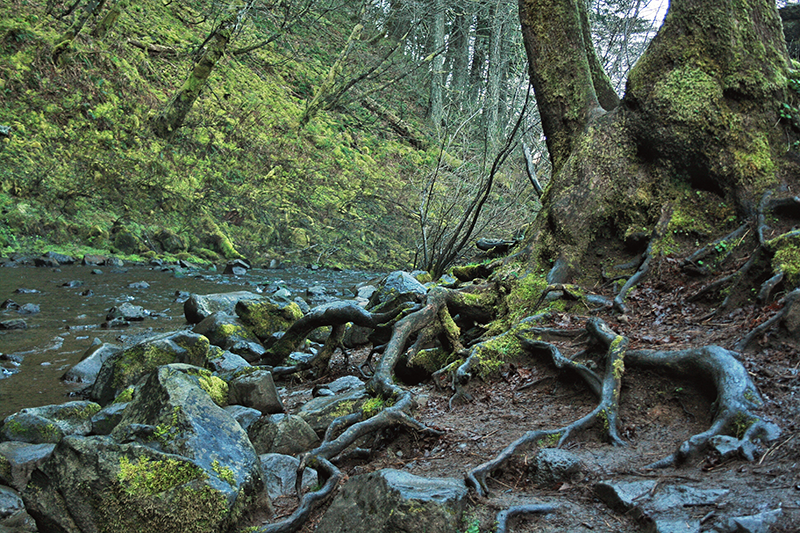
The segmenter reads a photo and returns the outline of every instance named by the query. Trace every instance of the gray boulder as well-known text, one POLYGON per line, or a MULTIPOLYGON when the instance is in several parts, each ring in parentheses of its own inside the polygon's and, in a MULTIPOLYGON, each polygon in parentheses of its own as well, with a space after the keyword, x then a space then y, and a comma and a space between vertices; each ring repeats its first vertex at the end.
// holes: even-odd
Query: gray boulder
POLYGON ((19 495, 14 489, 0 485, 0 520, 5 519, 18 512, 24 509, 23 501, 19 495))
POLYGON ((19 491, 23 490, 27 484, 34 469, 42 465, 52 454, 55 444, 32 444, 15 441, 0 442, 0 484, 10 486, 19 491))
POLYGON ((261 412, 255 409, 241 405, 229 405, 224 408, 228 414, 234 418, 239 424, 246 432, 252 424, 262 416, 261 412))
POLYGON ((582 461, 575 455, 568 451, 555 448, 542 448, 534 458, 529 467, 532 475, 532 479, 535 484, 542 487, 550 488, 559 483, 568 481, 582 469, 582 461))
POLYGON ((254 368, 253 371, 243 373, 229 381, 228 403, 237 404, 256 409, 265 414, 284 413, 284 407, 276 388, 270 371, 254 368))
POLYGON ((405 300, 420 296, 424 296, 427 292, 426 287, 422 284, 408 272, 400 271, 395 271, 386 276, 378 289, 371 295, 369 303, 370 307, 374 307, 380 305, 397 298, 405 300))
MULTIPOLYGON (((300 460, 294 457, 287 455, 270 453, 260 455, 260 458, 265 485, 270 497, 274 499, 280 496, 294 495, 297 475, 297 469, 300 464, 300 460)), ((306 468, 303 475, 302 488, 309 488, 313 486, 317 483, 318 477, 316 470, 308 468, 306 468)))
POLYGON ((215 312, 204 319, 194 327, 192 331, 198 334, 206 336, 212 344, 240 356, 250 363, 257 363, 266 351, 257 338, 243 323, 238 317, 224 312, 215 312))
POLYGON ((65 372, 61 379, 67 382, 82 383, 91 384, 95 381, 103 363, 112 356, 122 352, 122 346, 106 343, 91 346, 84 354, 80 362, 65 372))
POLYGON ((50 405, 33 408, 27 408, 6 417, 0 430, 0 440, 33 443, 56 443, 65 435, 87 435, 92 431, 91 417, 101 409, 100 405, 87 401, 75 401, 57 405, 50 405))
POLYGON ((235 312, 249 329, 255 334, 257 338, 263 341, 278 331, 285 331, 297 320, 304 315, 296 303, 292 302, 279 302, 262 298, 255 300, 241 299, 235 306, 235 312))
POLYGON ((323 436, 331 422, 338 417, 358 411, 369 397, 364 387, 359 387, 344 394, 329 396, 319 396, 304 404, 297 414, 305 420, 318 435, 323 436))
POLYGON ((320 443, 320 439, 310 426, 300 416, 292 415, 277 414, 275 415, 261 417, 248 428, 248 435, 253 446, 259 454, 274 453, 289 455, 295 455, 313 449, 320 443))
POLYGON ((92 417, 92 434, 99 435, 109 435, 122 419, 124 411, 129 402, 115 402, 105 407, 92 417))
POLYGON ((229 314, 233 314, 237 301, 244 299, 251 299, 258 300, 262 298, 257 294, 247 291, 235 291, 237 292, 211 294, 205 295, 191 294, 189 298, 184 302, 184 313, 188 322, 192 324, 197 324, 205 318, 216 312, 224 312, 229 314))
POLYGON ((352 477, 345 484, 321 519, 316 531, 320 533, 398 533, 402 532, 451 533, 460 530, 462 515, 466 506, 467 488, 462 480, 453 478, 424 478, 402 471, 385 469, 376 472, 352 477))

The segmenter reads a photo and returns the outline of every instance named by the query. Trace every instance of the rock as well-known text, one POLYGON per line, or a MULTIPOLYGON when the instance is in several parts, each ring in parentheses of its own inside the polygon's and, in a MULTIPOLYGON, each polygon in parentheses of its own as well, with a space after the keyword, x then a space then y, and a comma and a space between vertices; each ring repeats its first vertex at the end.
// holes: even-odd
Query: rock
POLYGON ((335 394, 341 394, 364 386, 364 382, 355 376, 351 375, 343 376, 326 385, 325 387, 335 394))
POLYGON ((385 469, 376 472, 354 476, 347 481, 321 519, 316 531, 320 533, 391 533, 402 532, 450 533, 460 530, 461 518, 466 505, 467 489, 462 480, 453 478, 424 478, 402 471, 385 469))
POLYGON ((1 305, 0 303, 0 310, 19 310, 21 306, 16 302, 10 299, 5 300, 1 305))
POLYGON ((80 280, 72 280, 62 284, 61 286, 67 288, 78 288, 82 286, 83 282, 80 280))
POLYGON ((18 313, 25 315, 32 315, 40 313, 40 306, 36 304, 31 303, 27 303, 18 308, 18 313))
POLYGON ((395 298, 408 299, 420 296, 424 296, 428 290, 408 272, 396 271, 386 277, 379 288, 370 299, 370 307, 372 307, 383 304, 395 298))
POLYGON ((530 466, 531 473, 533 482, 537 485, 547 488, 551 488, 556 484, 568 481, 582 469, 582 462, 576 455, 568 451, 555 448, 542 448, 534 458, 530 466))
POLYGON ((108 343, 97 345, 93 345, 85 352, 80 362, 68 370, 62 375, 61 379, 66 382, 82 383, 91 384, 95 381, 103 363, 109 358, 122 352, 122 347, 108 343))
POLYGON ((100 410, 100 405, 87 401, 72 401, 64 404, 27 408, 6 417, 0 430, 0 440, 15 441, 31 443, 56 443, 65 435, 88 435, 91 431, 91 417, 100 410))
POLYGON ((271 372, 252 367, 247 371, 229 381, 228 401, 232 404, 237 404, 256 409, 264 414, 284 413, 284 407, 273 380, 271 372))
POLYGON ((116 319, 120 319, 128 321, 143 321, 150 313, 140 306, 137 306, 126 302, 120 305, 110 308, 106 316, 106 321, 111 321, 116 319))
POLYGON ((731 457, 740 456, 751 459, 757 454, 757 446, 750 439, 737 439, 736 437, 724 435, 714 435, 709 440, 709 446, 720 454, 722 459, 726 459, 731 457))
POLYGON ((274 453, 293 455, 308 451, 316 447, 321 442, 317 435, 304 419, 296 415, 278 414, 274 415, 261 417, 250 426, 247 433, 254 447, 259 454, 274 453))
MULTIPOLYGON (((268 453, 260 455, 261 467, 266 489, 272 499, 282 496, 294 495, 297 476, 297 469, 300 464, 300 460, 294 457, 288 455, 268 453)), ((317 483, 318 477, 316 470, 308 468, 306 468, 303 475, 302 488, 309 488, 313 486, 317 483)))
POLYGON ((292 301, 296 304, 297 304, 303 314, 306 314, 311 311, 311 307, 303 298, 299 297, 295 297, 295 298, 290 301, 292 301))
POLYGON ((133 282, 128 284, 128 288, 133 289, 146 289, 150 288, 150 284, 144 281, 140 281, 138 282, 133 282))
POLYGON ((71 265, 75 263, 76 259, 69 255, 49 251, 44 253, 42 257, 55 260, 59 265, 71 265))
POLYGON ((19 491, 24 490, 34 469, 42 465, 51 455, 55 445, 51 443, 33 444, 16 441, 0 442, 0 484, 11 486, 19 491))
POLYGON ((241 276, 246 275, 250 267, 248 263, 240 259, 236 259, 226 264, 223 274, 230 275, 241 276))
POLYGON ((184 313, 188 322, 195 325, 208 316, 215 312, 221 311, 232 315, 237 302, 242 299, 257 300, 261 298, 258 294, 247 291, 239 291, 235 292, 203 295, 193 294, 184 302, 184 313))
POLYGON ((240 356, 249 363, 256 363, 260 361, 266 350, 260 343, 258 339, 245 325, 238 317, 224 312, 215 312, 204 319, 195 326, 192 331, 207 337, 211 343, 240 356))
POLYGON ((243 430, 247 431, 252 424, 262 416, 261 412, 255 409, 241 405, 229 405, 223 408, 237 421, 243 430))
POLYGON ((724 528, 724 533, 769 533, 773 524, 775 524, 782 515, 782 509, 774 509, 776 510, 762 512, 755 515, 729 518, 724 528))
POLYGON ((0 485, 0 520, 10 517, 11 515, 24 509, 24 505, 22 500, 18 493, 14 489, 0 485))
POLYGON ((24 319, 11 319, 9 320, 0 321, 0 330, 20 330, 27 329, 28 326, 24 319))
POLYGON ((119 403, 113 403, 105 407, 92 417, 92 434, 99 435, 106 435, 110 434, 123 418, 124 412, 128 404, 127 400, 119 403))
POLYGON ((104 266, 106 263, 106 257, 104 256, 93 254, 87 254, 83 256, 81 263, 85 266, 104 266))
POLYGON ((163 251, 169 254, 177 254, 186 251, 187 247, 183 239, 172 231, 162 228, 155 232, 153 238, 160 246, 163 251))
POLYGON ((130 402, 120 423, 109 436, 66 437, 58 443, 50 459, 35 471, 23 496, 28 511, 43 531, 98 531, 227 532, 247 510, 255 506, 266 506, 270 512, 270 502, 264 489, 258 458, 244 431, 226 411, 217 406, 186 365, 166 365, 149 374, 130 402))
POLYGON ((36 289, 22 288, 16 288, 14 292, 18 294, 36 294, 40 293, 40 291, 36 289))
POLYGON ((231 352, 214 346, 209 346, 208 360, 206 367, 219 374, 230 374, 249 366, 248 362, 240 356, 231 352))
POLYGON ((46 257, 37 257, 33 259, 34 266, 38 267, 55 268, 61 267, 59 263, 56 259, 50 257, 46 257))
POLYGON ((303 316, 303 315, 296 303, 281 303, 265 299, 248 300, 242 299, 235 304, 235 312, 243 322, 259 339, 264 340, 274 333, 288 329, 294 322, 303 316))
POLYGON ((90 392, 90 398, 104 405, 113 400, 120 392, 160 366, 172 363, 184 363, 204 368, 209 364, 209 359, 217 355, 217 351, 211 350, 207 337, 186 331, 166 333, 149 338, 108 358, 104 361, 90 392))
POLYGON ((690 512, 693 507, 715 504, 730 491, 726 489, 702 489, 686 485, 665 485, 656 480, 634 481, 602 482, 595 485, 595 493, 599 499, 618 512, 629 514, 638 520, 652 523, 651 531, 667 533, 693 531, 700 532, 699 520, 690 512))
POLYGON ((298 413, 310 426, 318 435, 323 436, 331 422, 337 417, 355 412, 360 409, 363 404, 369 397, 364 388, 360 387, 345 394, 330 396, 322 396, 315 398, 304 404, 298 413))

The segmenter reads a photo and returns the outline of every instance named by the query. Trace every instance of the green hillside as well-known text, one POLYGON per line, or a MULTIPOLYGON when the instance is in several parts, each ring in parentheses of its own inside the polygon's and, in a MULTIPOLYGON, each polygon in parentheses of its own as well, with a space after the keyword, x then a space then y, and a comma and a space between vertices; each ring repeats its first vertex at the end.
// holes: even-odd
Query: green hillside
MULTIPOLYGON (((74 42, 60 55, 55 49, 85 5, 62 17, 72 3, 13 0, 0 5, 0 123, 6 133, 0 135, 0 256, 21 250, 106 251, 139 256, 192 257, 215 261, 242 255, 261 265, 272 260, 294 264, 316 263, 332 267, 391 268, 413 266, 419 204, 425 178, 436 166, 440 146, 425 125, 425 95, 418 78, 399 76, 410 64, 395 59, 385 65, 382 79, 368 80, 352 92, 364 90, 413 128, 420 138, 410 142, 379 113, 365 109, 357 97, 316 115, 302 128, 299 123, 304 110, 343 49, 358 17, 347 10, 313 11, 288 29, 269 25, 270 19, 253 17, 238 29, 183 125, 170 139, 154 136, 150 121, 182 84, 222 16, 211 3, 151 0, 113 3, 124 10, 105 37, 98 34, 106 9, 90 17, 74 42), (277 34, 271 43, 244 54, 241 50, 277 34), (394 77, 401 80, 376 90, 394 77)), ((364 30, 378 37, 359 43, 354 61, 379 63, 393 45, 372 28, 364 30)))

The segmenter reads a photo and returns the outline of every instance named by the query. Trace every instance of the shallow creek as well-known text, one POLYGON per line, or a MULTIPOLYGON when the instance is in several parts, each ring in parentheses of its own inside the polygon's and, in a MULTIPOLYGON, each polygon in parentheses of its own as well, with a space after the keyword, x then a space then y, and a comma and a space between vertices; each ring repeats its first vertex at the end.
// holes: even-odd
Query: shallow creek
POLYGON ((66 370, 79 361, 95 339, 123 345, 144 334, 173 331, 189 327, 184 317, 182 292, 204 294, 245 290, 267 294, 279 287, 286 288, 295 296, 305 296, 307 288, 317 285, 325 286, 328 295, 344 299, 353 298, 352 286, 378 276, 369 272, 312 270, 303 268, 275 270, 250 269, 245 276, 224 275, 213 271, 190 271, 182 278, 159 266, 126 265, 122 268, 99 267, 102 273, 93 273, 98 267, 83 266, 63 266, 59 269, 26 267, 0 267, 0 303, 10 300, 22 306, 31 303, 39 306, 40 312, 26 315, 15 309, 0 309, 0 321, 23 318, 29 329, 0 330, 0 354, 6 354, 0 364, 0 420, 22 408, 66 402, 80 387, 63 383, 60 378, 66 370), (142 307, 153 315, 123 328, 102 328, 109 309, 126 302, 142 307), (131 288, 142 283, 146 282, 148 288, 131 288), (20 288, 38 292, 19 292, 20 288), (21 364, 9 362, 21 358, 21 364))

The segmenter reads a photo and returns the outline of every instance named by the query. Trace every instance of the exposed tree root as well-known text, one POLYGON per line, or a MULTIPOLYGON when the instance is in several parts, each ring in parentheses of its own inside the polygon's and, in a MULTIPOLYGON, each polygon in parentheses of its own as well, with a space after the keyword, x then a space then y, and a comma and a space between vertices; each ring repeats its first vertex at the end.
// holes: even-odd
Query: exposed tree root
POLYGON ((716 389, 717 397, 714 403, 715 414, 710 428, 705 432, 695 435, 680 445, 674 454, 648 466, 652 468, 681 464, 690 457, 703 452, 714 436, 735 433, 739 450, 746 459, 753 460, 758 439, 769 441, 778 437, 780 430, 775 424, 758 416, 754 411, 763 403, 745 368, 730 351, 717 346, 710 346, 679 351, 627 350, 627 340, 614 332, 600 319, 590 319, 586 327, 587 332, 606 348, 604 376, 600 377, 586 365, 563 356, 555 346, 546 342, 522 338, 523 344, 530 352, 546 353, 558 369, 568 369, 579 376, 599 399, 599 404, 588 414, 578 420, 558 429, 530 431, 509 445, 493 459, 471 470, 466 476, 466 482, 482 496, 488 493, 487 478, 517 453, 557 438, 560 447, 576 432, 601 422, 610 441, 616 445, 624 444, 617 431, 617 414, 622 375, 626 366, 663 370, 689 378, 710 383, 716 389))
POLYGON ((765 333, 784 317, 791 307, 793 305, 800 301, 800 288, 794 290, 777 302, 783 306, 778 313, 752 330, 736 345, 735 349, 739 351, 744 351, 751 342, 757 337, 765 333))
POLYGON ((555 506, 544 504, 530 504, 524 505, 514 506, 499 512, 496 519, 497 524, 495 533, 506 533, 507 529, 507 522, 509 519, 519 515, 528 514, 544 514, 552 512, 556 510, 555 506))

